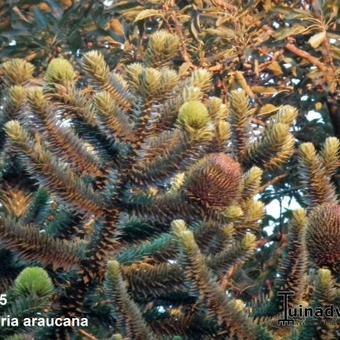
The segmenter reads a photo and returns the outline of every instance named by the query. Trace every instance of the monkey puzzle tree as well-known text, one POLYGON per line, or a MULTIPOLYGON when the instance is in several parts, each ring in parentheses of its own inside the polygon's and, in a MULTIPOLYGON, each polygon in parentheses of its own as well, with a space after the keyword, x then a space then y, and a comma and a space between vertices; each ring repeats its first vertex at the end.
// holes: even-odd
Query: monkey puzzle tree
MULTIPOLYGON (((329 134, 339 137, 339 33, 339 6, 336 0, 318 1, 196 1, 192 2, 184 1, 44 1, 3 1, 0 6, 2 15, 5 19, 0 31, 0 58, 4 60, 10 57, 22 57, 35 63, 38 71, 40 65, 46 66, 52 57, 78 58, 89 49, 94 48, 102 52, 111 68, 116 66, 122 57, 131 62, 140 62, 149 35, 160 29, 166 29, 180 37, 180 52, 176 57, 176 63, 190 71, 198 67, 207 68, 212 74, 214 94, 225 100, 231 90, 241 86, 252 100, 256 100, 262 108, 262 115, 273 113, 283 102, 298 108, 300 113, 293 133, 298 142, 313 142, 318 149, 329 134)), ((284 168, 265 176, 265 180, 273 180, 273 187, 268 187, 263 198, 268 203, 272 201, 284 207, 288 197, 301 206, 305 206, 297 176, 298 168, 294 157, 284 168)), ((292 211, 282 209, 279 217, 268 214, 267 218, 279 229, 285 228, 292 211)), ((337 175, 334 180, 339 184, 337 175)))
MULTIPOLYGON (((218 62, 207 61, 190 43, 190 39, 207 39, 209 34, 187 36, 186 26, 178 31, 176 8, 163 3, 161 20, 141 24, 147 17, 139 14, 131 27, 155 31, 139 43, 132 33, 129 48, 123 52, 113 70, 106 64, 104 56, 96 51, 85 53, 80 62, 63 58, 52 59, 43 71, 22 59, 10 59, 0 66, 4 86, 2 100, 2 179, 0 237, 3 267, 0 272, 1 290, 9 295, 9 305, 1 307, 1 313, 22 319, 26 317, 88 317, 89 327, 6 327, 0 329, 2 338, 114 338, 144 339, 181 337, 191 339, 232 338, 249 339, 318 337, 326 333, 330 338, 338 336, 336 327, 321 320, 308 320, 304 326, 280 328, 277 323, 281 316, 279 291, 287 287, 295 293, 290 306, 336 306, 339 302, 339 247, 335 241, 339 233, 338 203, 334 179, 339 166, 339 140, 333 137, 327 139, 319 152, 311 143, 302 144, 295 163, 296 135, 302 130, 293 126, 302 116, 280 96, 273 98, 275 105, 268 106, 264 84, 258 95, 251 75, 239 70, 246 45, 219 69, 218 62), (290 217, 290 226, 281 226, 270 236, 262 231, 268 220, 265 214, 266 192, 288 163, 289 169, 299 169, 301 180, 293 179, 305 191, 298 194, 307 211, 297 210, 290 217), (158 21, 172 32, 152 28, 158 21), (226 83, 221 92, 217 81, 219 77, 226 83), (165 13, 170 13, 168 26, 165 13), (186 54, 183 43, 190 47, 186 54)), ((211 41, 219 48, 226 48, 225 43, 218 37, 211 41)), ((246 9, 230 6, 238 16, 246 9)), ((245 11, 246 20, 234 19, 246 25, 251 19, 245 11)), ((206 11, 207 6, 197 7, 196 12, 206 11)), ((208 22, 202 21, 208 31, 208 22)))

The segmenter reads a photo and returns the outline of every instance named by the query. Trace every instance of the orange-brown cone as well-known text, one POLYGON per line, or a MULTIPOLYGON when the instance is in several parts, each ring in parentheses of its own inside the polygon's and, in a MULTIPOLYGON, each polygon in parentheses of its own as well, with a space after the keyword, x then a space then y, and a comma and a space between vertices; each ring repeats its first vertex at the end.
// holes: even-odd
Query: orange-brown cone
POLYGON ((336 266, 340 270, 340 205, 332 203, 327 203, 313 209, 309 218, 309 223, 306 234, 306 244, 310 256, 316 264, 320 267, 326 266, 335 271, 336 266))
POLYGON ((214 154, 211 154, 204 158, 193 166, 188 176, 185 187, 190 198, 198 202, 206 208, 214 209, 218 210, 226 208, 238 198, 240 193, 241 173, 240 164, 231 158, 222 153, 218 153, 214 154))

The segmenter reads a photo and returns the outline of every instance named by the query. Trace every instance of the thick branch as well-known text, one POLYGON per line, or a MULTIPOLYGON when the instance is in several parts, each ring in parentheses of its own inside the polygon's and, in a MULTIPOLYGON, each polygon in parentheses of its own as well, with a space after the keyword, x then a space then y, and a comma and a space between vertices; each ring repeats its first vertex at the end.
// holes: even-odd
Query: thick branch
POLYGON ((289 44, 286 44, 285 48, 296 55, 308 61, 312 64, 320 69, 321 71, 326 72, 328 71, 328 67, 317 58, 313 56, 307 52, 300 49, 298 47, 291 43, 287 43, 289 44))

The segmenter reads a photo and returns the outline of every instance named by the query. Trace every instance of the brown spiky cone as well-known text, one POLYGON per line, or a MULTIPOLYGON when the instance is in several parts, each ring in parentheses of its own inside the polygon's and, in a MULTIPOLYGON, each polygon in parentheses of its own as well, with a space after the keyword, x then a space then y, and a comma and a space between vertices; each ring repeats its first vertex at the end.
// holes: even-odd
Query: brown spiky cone
POLYGON ((216 154, 211 154, 199 161, 192 169, 186 184, 186 188, 189 198, 200 203, 204 207, 218 210, 223 209, 239 198, 240 192, 240 186, 242 174, 240 164, 228 156, 223 153, 214 153, 216 154))
POLYGON ((340 272, 340 205, 335 203, 325 203, 313 209, 309 217, 309 223, 306 234, 306 242, 308 251, 310 256, 317 266, 322 267, 327 267, 336 272, 340 272))

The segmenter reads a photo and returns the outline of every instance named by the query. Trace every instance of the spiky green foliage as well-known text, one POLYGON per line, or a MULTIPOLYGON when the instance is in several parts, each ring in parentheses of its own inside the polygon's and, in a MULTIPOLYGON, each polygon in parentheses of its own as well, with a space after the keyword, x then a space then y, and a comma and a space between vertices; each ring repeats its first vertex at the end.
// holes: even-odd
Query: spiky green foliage
POLYGON ((186 129, 201 129, 205 127, 209 123, 210 119, 207 108, 199 101, 192 101, 184 103, 180 108, 177 120, 178 124, 186 129))
POLYGON ((20 85, 24 84, 28 80, 32 79, 34 70, 34 66, 30 63, 26 62, 25 60, 19 59, 13 59, 3 63, 1 68, 4 74, 4 79, 6 83, 13 85, 20 85))
POLYGON ((4 191, 0 198, 1 203, 7 214, 13 218, 19 218, 26 214, 31 202, 31 198, 30 194, 22 190, 18 187, 7 187, 4 191))
POLYGON ((244 152, 247 144, 249 140, 249 133, 250 123, 251 119, 254 114, 254 109, 251 109, 249 105, 249 99, 244 91, 235 90, 231 93, 230 110, 230 118, 229 118, 232 128, 233 137, 234 145, 237 149, 238 154, 241 156, 244 152))
POLYGON ((31 200, 30 205, 26 214, 25 213, 24 223, 31 224, 29 223, 39 225, 43 223, 43 222, 48 216, 50 205, 51 202, 49 194, 46 190, 42 189, 36 192, 31 200))
MULTIPOLYGON (((0 271, 1 284, 9 291, 15 275, 33 262, 47 269, 56 287, 54 303, 44 310, 51 317, 89 317, 89 329, 52 328, 25 330, 37 338, 64 338, 86 336, 109 339, 119 332, 124 337, 140 339, 181 337, 190 339, 232 337, 239 339, 269 339, 277 336, 276 329, 267 324, 260 325, 253 321, 249 302, 264 289, 270 294, 282 287, 288 287, 296 292, 296 303, 304 297, 306 268, 304 248, 305 215, 296 212, 289 232, 287 253, 283 226, 281 234, 266 238, 261 226, 265 213, 265 202, 259 200, 260 195, 272 181, 273 169, 280 170, 293 154, 295 141, 291 130, 299 113, 289 105, 278 106, 268 114, 262 114, 268 108, 255 104, 254 95, 240 72, 234 75, 242 88, 217 97, 213 89, 215 75, 204 66, 177 64, 181 37, 165 31, 159 31, 150 36, 141 56, 135 59, 127 52, 112 70, 98 50, 83 54, 79 65, 60 58, 51 60, 45 72, 33 79, 26 62, 15 61, 4 66, 6 111, 3 158, 11 161, 18 174, 5 172, 3 203, 0 230, 1 253, 7 254, 13 272, 8 283, 4 281, 5 274, 0 271), (284 255, 281 267, 273 269, 266 263, 255 262, 268 250, 277 249, 277 253, 267 255, 277 261, 284 255), (17 180, 29 197, 18 191, 13 183, 17 180), (180 226, 173 232, 170 225, 174 218, 180 226), (273 272, 281 275, 272 288, 273 272), (19 74, 16 78, 13 72, 15 62, 19 74)), ((328 176, 336 171, 338 154, 336 141, 329 140, 320 154, 320 161, 328 176)))
POLYGON ((305 236, 307 224, 307 219, 305 211, 301 209, 294 212, 292 221, 288 233, 288 247, 279 266, 276 279, 274 285, 273 295, 271 301, 265 306, 254 311, 255 317, 271 317, 276 316, 282 312, 282 307, 281 302, 280 291, 288 291, 294 294, 289 301, 289 307, 297 307, 302 301, 305 289, 305 279, 307 263, 307 257, 305 241, 305 236))
POLYGON ((171 34, 165 30, 161 30, 156 32, 150 38, 148 42, 148 47, 147 47, 145 59, 146 59, 146 63, 152 66, 156 67, 163 66, 169 62, 173 60, 177 53, 179 46, 179 38, 175 35, 171 34))
POLYGON ((24 326, 24 320, 40 317, 47 317, 46 313, 50 308, 54 291, 54 286, 48 274, 44 269, 37 267, 28 267, 21 271, 15 280, 13 285, 9 290, 6 296, 8 300, 6 304, 1 306, 0 311, 2 318, 10 317, 17 320, 17 325, 9 325, 5 324, 0 330, 0 336, 5 339, 15 338, 22 339, 26 339, 25 335, 29 336, 36 327, 24 326))
POLYGON ((304 276, 306 269, 307 258, 305 240, 305 236, 307 224, 307 219, 304 210, 298 210, 293 213, 293 218, 288 233, 288 245, 286 253, 281 265, 277 281, 277 285, 278 289, 287 289, 295 293, 292 304, 296 304, 301 301, 303 293, 304 276))
MULTIPOLYGON (((33 140, 18 121, 11 121, 6 124, 6 130, 9 137, 12 141, 14 146, 22 152, 22 156, 27 160, 27 167, 32 174, 36 173, 42 176, 41 181, 49 185, 51 190, 55 190, 55 192, 67 202, 73 201, 75 209, 80 209, 100 215, 100 207, 97 206, 98 200, 95 193, 89 185, 84 184, 82 180, 67 165, 59 166, 56 159, 45 146, 40 137, 33 140)), ((54 146, 58 149, 57 145, 54 146)))
POLYGON ((246 172, 244 176, 243 189, 242 196, 245 198, 253 197, 257 194, 261 184, 263 172, 260 168, 254 166, 246 172))
POLYGON ((97 85, 102 89, 109 92, 112 95, 119 105, 130 107, 130 103, 126 100, 126 94, 124 90, 124 87, 116 77, 116 82, 114 82, 114 86, 111 82, 114 78, 112 79, 110 74, 109 69, 102 55, 95 51, 87 53, 84 57, 83 62, 83 66, 86 71, 92 76, 95 83, 97 85))
POLYGON ((245 152, 245 164, 254 164, 262 167, 266 169, 274 169, 279 167, 286 162, 291 157, 294 150, 294 145, 295 143, 293 135, 289 131, 289 126, 290 125, 278 122, 273 123, 271 122, 268 126, 263 137, 254 144, 247 148, 245 152))
POLYGON ((76 248, 74 244, 69 244, 65 242, 40 233, 38 228, 27 226, 22 226, 11 220, 5 219, 0 222, 1 240, 2 246, 14 252, 23 259, 30 262, 37 261, 44 265, 50 265, 55 269, 62 268, 67 271, 78 266, 79 259, 76 253, 76 248))
POLYGON ((50 278, 45 270, 41 268, 37 267, 27 267, 22 271, 16 279, 14 283, 14 288, 15 294, 22 296, 28 296, 33 294, 39 297, 43 297, 48 296, 52 294, 54 290, 53 284, 50 278))
POLYGON ((119 264, 117 261, 110 261, 108 264, 108 269, 106 279, 108 290, 108 297, 113 299, 113 303, 116 307, 120 316, 119 322, 121 327, 125 326, 127 335, 129 338, 142 339, 155 339, 155 337, 146 325, 140 312, 140 311, 136 305, 129 297, 123 280, 120 273, 119 264))
MULTIPOLYGON (((243 313, 242 308, 238 306, 234 300, 228 299, 226 295, 213 279, 212 274, 207 267, 196 243, 191 231, 187 230, 183 220, 175 220, 172 225, 176 236, 179 242, 179 248, 181 252, 182 259, 181 259, 187 279, 194 285, 194 289, 197 289, 200 295, 207 306, 210 314, 214 316, 227 332, 227 337, 240 337, 244 339, 249 339, 256 338, 256 325, 243 313)), ((267 337, 270 338, 268 333, 267 337)))
POLYGON ((300 145, 299 151, 301 175, 302 180, 307 190, 309 200, 312 205, 316 205, 326 203, 332 203, 337 202, 337 198, 335 186, 332 182, 331 177, 334 174, 338 167, 339 157, 339 141, 335 138, 330 137, 325 141, 323 149, 319 155, 312 143, 304 143, 300 145))
MULTIPOLYGON (((315 285, 315 289, 310 306, 310 307, 315 308, 328 308, 328 309, 336 307, 337 302, 336 299, 336 286, 335 281, 331 273, 328 269, 319 269, 317 275, 314 279, 315 285)), ((294 339, 298 339, 300 340, 308 338, 323 338, 328 339, 337 338, 339 335, 339 328, 336 321, 328 320, 328 322, 324 322, 318 318, 308 318, 302 326, 301 331, 294 334, 294 339)))
POLYGON ((45 74, 45 78, 47 82, 60 84, 63 85, 68 83, 66 82, 71 82, 71 83, 75 80, 76 76, 76 74, 71 64, 67 60, 59 58, 54 58, 49 64, 45 74))

